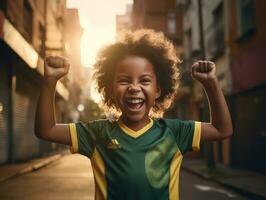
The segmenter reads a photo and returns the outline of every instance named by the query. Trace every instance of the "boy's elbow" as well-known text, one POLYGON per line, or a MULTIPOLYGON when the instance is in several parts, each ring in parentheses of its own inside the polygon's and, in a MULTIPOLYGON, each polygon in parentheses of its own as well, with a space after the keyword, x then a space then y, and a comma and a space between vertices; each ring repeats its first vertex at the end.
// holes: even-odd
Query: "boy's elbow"
POLYGON ((223 131, 222 138, 223 139, 230 139, 228 138, 232 137, 233 133, 233 129, 231 127, 230 129, 223 131))
POLYGON ((35 130, 35 136, 40 139, 43 139, 43 134, 41 134, 41 132, 35 130))
POLYGON ((229 133, 225 134, 225 138, 223 139, 228 139, 232 137, 233 133, 234 132, 227 132, 229 133))
POLYGON ((34 135, 38 138, 40 139, 42 134, 41 133, 37 126, 36 125, 35 123, 34 131, 34 135))
POLYGON ((227 133, 228 137, 228 138, 232 137, 233 133, 233 126, 231 122, 228 132, 227 130, 228 135, 227 133))
POLYGON ((43 140, 47 140, 47 134, 46 134, 43 132, 35 129, 35 133, 34 131, 36 137, 43 140))
POLYGON ((44 139, 46 139, 45 135, 46 137, 46 134, 44 130, 37 124, 35 123, 34 129, 34 133, 37 138, 40 139, 46 140, 44 139))

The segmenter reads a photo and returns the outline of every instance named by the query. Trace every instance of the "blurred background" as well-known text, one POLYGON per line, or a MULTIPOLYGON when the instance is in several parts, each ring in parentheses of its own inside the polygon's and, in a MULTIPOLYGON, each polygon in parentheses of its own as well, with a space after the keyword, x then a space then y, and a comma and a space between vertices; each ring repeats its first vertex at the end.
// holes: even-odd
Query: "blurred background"
POLYGON ((57 121, 63 123, 92 120, 104 117, 102 110, 99 106, 99 96, 95 91, 91 77, 93 63, 98 50, 104 45, 114 41, 118 32, 124 29, 133 30, 144 28, 148 28, 163 32, 176 46, 178 55, 183 62, 179 67, 182 73, 180 89, 175 102, 165 116, 171 118, 189 119, 207 121, 209 116, 208 105, 204 92, 199 84, 190 78, 190 67, 195 60, 206 59, 214 61, 217 67, 217 75, 229 106, 234 126, 234 133, 232 138, 219 142, 214 142, 203 145, 200 153, 191 153, 187 155, 188 160, 202 160, 207 169, 211 171, 220 166, 226 169, 237 169, 252 173, 256 172, 259 177, 266 175, 266 105, 266 66, 265 62, 266 52, 266 33, 265 18, 266 1, 260 0, 120 0, 113 1, 103 0, 96 1, 71 0, 0 0, 0 165, 5 165, 23 162, 62 150, 65 146, 39 140, 34 135, 34 119, 36 104, 43 75, 43 59, 49 55, 67 56, 72 64, 68 75, 60 80, 57 85, 55 105, 57 121))

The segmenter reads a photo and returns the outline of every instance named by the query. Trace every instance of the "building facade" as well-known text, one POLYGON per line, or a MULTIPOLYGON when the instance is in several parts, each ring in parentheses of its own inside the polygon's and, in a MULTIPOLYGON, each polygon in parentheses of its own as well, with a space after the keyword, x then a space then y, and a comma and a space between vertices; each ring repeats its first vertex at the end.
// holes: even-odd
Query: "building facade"
MULTIPOLYGON (((207 153, 211 152, 211 157, 207 157, 217 163, 221 163, 228 166, 264 173, 266 168, 265 159, 261 159, 258 152, 265 152, 265 124, 263 121, 263 113, 265 113, 265 107, 263 103, 265 100, 265 68, 263 62, 263 58, 266 54, 265 45, 265 29, 263 25, 264 13, 262 8, 266 6, 263 1, 250 0, 244 1, 215 0, 213 1, 201 0, 183 1, 181 0, 176 2, 183 11, 184 51, 184 63, 189 68, 195 59, 206 59, 214 61, 216 64, 218 78, 230 109, 234 128, 234 133, 231 139, 213 143, 207 153), (200 14, 199 10, 201 10, 202 24, 200 24, 200 14)), ((197 83, 192 83, 189 97, 192 104, 184 107, 184 113, 188 113, 193 114, 191 118, 195 117, 206 121, 206 104, 202 98, 204 94, 197 83), (196 109, 191 112, 191 108, 196 109)))
POLYGON ((116 15, 116 32, 118 33, 119 31, 126 30, 131 30, 132 24, 131 16, 132 14, 132 4, 127 4, 126 7, 126 13, 122 15, 116 15))
POLYGON ((181 14, 177 9, 175 0, 164 1, 162 0, 134 0, 132 15, 132 29, 134 30, 144 28, 152 29, 156 31, 162 31, 168 38, 174 42, 180 55, 182 54, 181 43, 182 45, 182 18, 181 14))
POLYGON ((66 50, 66 56, 69 60, 71 64, 68 75, 68 87, 70 95, 69 94, 68 109, 70 114, 69 117, 70 121, 79 121, 81 112, 77 109, 78 105, 81 105, 85 97, 83 92, 86 88, 87 83, 86 81, 89 75, 89 74, 86 70, 82 65, 81 60, 81 50, 80 48, 81 44, 81 40, 83 32, 83 28, 80 25, 78 11, 77 9, 66 9, 66 20, 64 32, 65 32, 65 39, 67 47, 66 50))
MULTIPOLYGON (((183 15, 183 21, 184 27, 183 31, 184 35, 184 65, 187 73, 190 77, 190 69, 192 64, 197 60, 211 60, 215 62, 217 70, 216 73, 225 96, 230 96, 231 90, 231 79, 229 55, 228 36, 228 23, 225 6, 227 6, 226 1, 218 0, 210 1, 200 0, 195 0, 191 1, 178 1, 178 6, 182 7, 183 15)), ((185 116, 191 114, 190 118, 199 119, 203 121, 209 121, 209 113, 207 100, 205 97, 204 91, 199 83, 190 79, 190 84, 189 84, 191 92, 188 96, 187 100, 190 104, 183 108, 185 116), (189 107, 192 109, 187 109, 189 107)), ((202 152, 208 156, 212 160, 228 165, 230 161, 230 139, 220 142, 216 142, 206 145, 208 151, 202 152)))
POLYGON ((266 33, 266 29, 264 21, 265 17, 265 11, 266 1, 250 0, 242 1, 238 0, 236 1, 228 1, 229 29, 230 64, 232 75, 232 115, 234 123, 234 134, 232 142, 232 148, 231 152, 232 158, 231 162, 234 167, 251 170, 266 174, 266 159, 261 157, 261 153, 266 151, 266 127, 265 118, 266 108, 265 104, 266 100, 266 70, 265 66, 266 46, 266 42, 265 37, 266 33))
MULTIPOLYGON (((25 160, 50 152, 56 148, 54 144, 41 141, 34 136, 34 122, 37 99, 38 98, 43 74, 43 62, 44 56, 48 54, 48 40, 50 31, 47 24, 50 23, 47 18, 50 12, 58 15, 54 23, 59 24, 64 22, 57 19, 64 19, 63 13, 58 12, 58 9, 65 9, 65 0, 58 1, 44 0, 25 0, 21 1, 3 0, 0 3, 0 163, 7 163, 25 160)), ((68 92, 63 83, 59 81, 56 94, 56 108, 59 112, 58 117, 61 120, 65 120, 66 113, 64 113, 64 103, 68 98, 68 92)), ((62 49, 56 51, 58 55, 64 55, 64 49, 60 47, 62 49)), ((62 38, 59 45, 64 43, 62 38)), ((57 34, 62 33, 59 29, 57 34)))

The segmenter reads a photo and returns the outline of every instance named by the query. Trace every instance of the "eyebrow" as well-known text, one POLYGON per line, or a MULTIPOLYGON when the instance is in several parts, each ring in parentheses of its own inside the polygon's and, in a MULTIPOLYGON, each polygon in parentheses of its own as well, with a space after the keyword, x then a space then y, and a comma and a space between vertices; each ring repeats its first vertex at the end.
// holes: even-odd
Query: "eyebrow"
POLYGON ((116 77, 120 78, 124 78, 122 77, 127 78, 129 77, 127 74, 123 73, 121 74, 117 74, 119 75, 116 77))
MULTIPOLYGON (((118 77, 129 77, 129 75, 125 73, 122 73, 118 74, 118 77)), ((154 77, 150 74, 142 74, 141 77, 149 76, 150 77, 154 77)))
MULTIPOLYGON (((127 74, 125 73, 121 73, 117 75, 117 79, 126 78, 127 79, 131 77, 127 74)), ((139 78, 151 78, 152 80, 153 76, 154 75, 148 74, 142 74, 142 76, 141 74, 139 78)))
POLYGON ((154 77, 150 74, 142 74, 141 77, 146 77, 146 76, 151 78, 154 77))

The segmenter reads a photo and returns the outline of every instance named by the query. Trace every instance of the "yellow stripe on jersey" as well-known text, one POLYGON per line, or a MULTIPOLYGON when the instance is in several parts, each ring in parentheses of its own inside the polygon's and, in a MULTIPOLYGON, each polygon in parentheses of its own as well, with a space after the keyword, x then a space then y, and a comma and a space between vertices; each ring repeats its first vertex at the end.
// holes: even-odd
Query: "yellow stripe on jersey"
POLYGON ((98 148, 95 148, 91 159, 91 163, 95 179, 95 200, 106 200, 107 198, 107 182, 105 176, 105 165, 103 160, 100 154, 97 149, 98 148))
POLYGON ((78 147, 77 132, 76 127, 74 123, 70 123, 69 125, 70 135, 72 146, 71 144, 70 149, 71 153, 77 153, 78 151, 78 147))
POLYGON ((199 151, 200 147, 201 130, 201 122, 195 122, 195 125, 193 137, 192 147, 193 151, 199 151))
POLYGON ((122 121, 122 119, 121 121, 119 118, 118 123, 120 127, 125 133, 134 138, 136 138, 140 136, 153 126, 153 121, 154 120, 150 119, 150 122, 141 129, 137 131, 135 131, 126 126, 122 121))
POLYGON ((179 178, 180 168, 182 161, 183 156, 182 155, 180 151, 177 151, 174 157, 171 162, 170 169, 170 175, 169 192, 169 199, 172 200, 179 200, 179 178))

